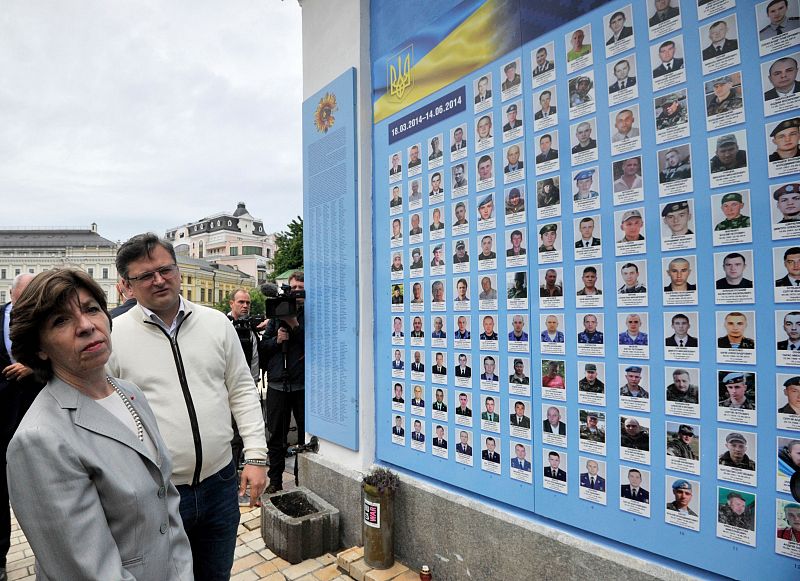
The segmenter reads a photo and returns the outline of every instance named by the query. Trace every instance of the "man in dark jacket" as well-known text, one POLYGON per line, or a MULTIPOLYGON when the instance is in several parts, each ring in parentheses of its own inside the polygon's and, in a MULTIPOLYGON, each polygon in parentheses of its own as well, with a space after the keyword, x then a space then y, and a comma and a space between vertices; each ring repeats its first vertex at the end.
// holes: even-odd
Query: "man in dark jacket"
MULTIPOLYGON (((264 493, 269 494, 282 490, 282 474, 285 468, 285 458, 288 445, 287 438, 290 426, 291 415, 294 414, 298 435, 298 444, 304 443, 304 386, 305 374, 304 367, 305 359, 303 298, 297 298, 297 317, 272 318, 267 325, 260 349, 260 360, 267 373, 267 427, 269 432, 268 447, 269 467, 268 471, 269 485, 264 493)), ((304 274, 298 271, 291 275, 289 282, 292 294, 304 291, 304 274)))

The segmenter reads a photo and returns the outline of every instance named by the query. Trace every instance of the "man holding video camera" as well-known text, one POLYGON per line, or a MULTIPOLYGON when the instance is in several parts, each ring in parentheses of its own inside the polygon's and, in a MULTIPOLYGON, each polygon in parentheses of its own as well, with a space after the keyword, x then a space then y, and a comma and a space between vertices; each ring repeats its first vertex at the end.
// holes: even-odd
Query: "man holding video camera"
MULTIPOLYGON (((304 274, 296 270, 289 279, 289 289, 282 298, 294 299, 296 306, 296 313, 287 316, 282 314, 270 317, 260 347, 260 353, 262 364, 267 373, 267 428, 269 432, 268 448, 269 466, 268 472, 269 484, 265 492, 269 494, 282 490, 282 474, 285 468, 285 459, 288 446, 287 438, 292 414, 294 414, 298 436, 298 444, 304 443, 304 362, 305 355, 304 334, 304 274)), ((267 313, 270 314, 269 303, 271 299, 267 298, 267 313)))

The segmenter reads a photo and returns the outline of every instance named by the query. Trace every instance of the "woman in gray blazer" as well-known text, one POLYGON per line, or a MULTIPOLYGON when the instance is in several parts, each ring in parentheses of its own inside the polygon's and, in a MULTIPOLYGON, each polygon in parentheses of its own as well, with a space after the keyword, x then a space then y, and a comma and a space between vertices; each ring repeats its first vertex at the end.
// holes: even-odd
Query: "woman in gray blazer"
POLYGON ((47 271, 34 278, 15 304, 10 330, 13 356, 47 383, 24 418, 8 448, 7 467, 11 505, 37 559, 37 580, 133 580, 168 581, 193 579, 191 550, 179 515, 179 494, 169 480, 172 463, 150 407, 136 385, 107 376, 103 368, 111 353, 111 321, 102 289, 86 274, 73 268, 47 271))

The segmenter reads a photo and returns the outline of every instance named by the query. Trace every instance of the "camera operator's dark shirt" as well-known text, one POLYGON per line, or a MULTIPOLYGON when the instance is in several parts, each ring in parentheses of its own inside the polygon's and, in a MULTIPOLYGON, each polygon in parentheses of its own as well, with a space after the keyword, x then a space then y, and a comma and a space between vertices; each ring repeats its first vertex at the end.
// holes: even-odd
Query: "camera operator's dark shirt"
MULTIPOLYGON (((266 327, 260 346, 260 359, 262 368, 267 372, 267 387, 284 391, 292 391, 304 389, 305 372, 304 367, 305 346, 304 341, 304 307, 298 306, 297 320, 300 326, 291 331, 289 341, 283 344, 288 344, 286 356, 286 375, 284 379, 284 356, 282 345, 277 343, 277 334, 281 321, 275 318, 270 319, 266 327)), ((284 325, 287 329, 289 325, 284 325)))

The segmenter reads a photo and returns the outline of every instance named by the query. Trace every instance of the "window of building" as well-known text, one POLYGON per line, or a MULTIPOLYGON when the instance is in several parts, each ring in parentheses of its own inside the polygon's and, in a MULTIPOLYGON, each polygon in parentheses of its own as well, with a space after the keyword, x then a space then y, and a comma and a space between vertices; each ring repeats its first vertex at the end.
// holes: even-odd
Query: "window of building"
POLYGON ((232 221, 230 220, 228 220, 227 223, 228 226, 232 226, 232 221))
POLYGON ((88 268, 87 269, 87 273, 88 273, 90 277, 94 278, 94 269, 90 267, 88 268))
POLYGON ((267 258, 271 258, 271 249, 267 248, 266 251, 266 256, 267 258))
POLYGON ((229 249, 229 255, 232 256, 238 256, 238 247, 232 246, 229 249))
POLYGON ((262 251, 261 247, 247 246, 242 246, 242 255, 257 255, 262 256, 262 251))
POLYGON ((222 289, 219 289, 218 292, 218 297, 217 302, 221 302, 223 299, 223 293, 222 289))
POLYGON ((28 270, 29 275, 30 274, 35 274, 35 273, 34 269, 30 268, 28 270))
POLYGON ((187 289, 186 292, 186 296, 187 300, 191 301, 192 299, 192 289, 187 289))
POLYGON ((7 273, 6 269, 0 269, 0 278, 2 279, 6 279, 7 277, 7 273))
POLYGON ((21 269, 17 268, 15 270, 15 276, 19 276, 17 275, 21 274, 21 269))
POLYGON ((0 303, 4 303, 3 304, 7 302, 6 299, 6 292, 4 291, 0 291, 0 303))
POLYGON ((191 285, 192 283, 192 278, 191 276, 187 276, 187 284, 191 285))
POLYGON ((108 279, 109 277, 109 269, 107 268, 103 268, 102 271, 102 278, 104 279, 108 279))
POLYGON ((206 290, 205 288, 201 288, 200 291, 200 300, 201 302, 205 302, 206 300, 206 290))

